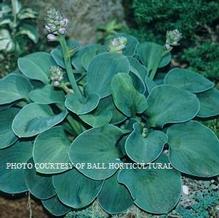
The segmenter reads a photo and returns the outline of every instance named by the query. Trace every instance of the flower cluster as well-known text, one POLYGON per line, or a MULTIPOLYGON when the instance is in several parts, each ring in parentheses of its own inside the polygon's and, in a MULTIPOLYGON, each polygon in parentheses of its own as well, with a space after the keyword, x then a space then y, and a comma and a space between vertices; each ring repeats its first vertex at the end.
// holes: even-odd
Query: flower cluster
POLYGON ((182 39, 182 35, 179 31, 178 29, 174 29, 176 30, 168 31, 167 30, 166 37, 166 42, 165 46, 167 50, 171 50, 173 46, 177 46, 178 45, 180 40, 182 39))
POLYGON ((50 78, 51 82, 54 87, 59 87, 61 83, 61 81, 62 81, 64 77, 63 78, 64 73, 62 69, 61 68, 56 66, 52 66, 50 69, 50 78))
POLYGON ((114 38, 111 42, 109 46, 110 53, 111 52, 115 52, 122 53, 122 51, 126 46, 127 42, 127 38, 122 36, 120 37, 114 38))
POLYGON ((49 41, 55 41, 57 40, 57 36, 62 35, 64 35, 66 32, 66 28, 68 23, 68 19, 63 16, 62 15, 60 12, 55 9, 50 9, 47 14, 46 23, 45 27, 48 33, 47 37, 49 41))

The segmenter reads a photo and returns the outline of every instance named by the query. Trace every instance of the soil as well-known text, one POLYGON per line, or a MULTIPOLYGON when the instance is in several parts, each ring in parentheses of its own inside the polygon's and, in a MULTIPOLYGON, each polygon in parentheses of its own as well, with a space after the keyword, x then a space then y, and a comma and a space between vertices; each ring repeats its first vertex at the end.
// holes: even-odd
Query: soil
MULTIPOLYGON (((30 211, 28 205, 28 198, 27 196, 23 197, 2 197, 1 195, 0 200, 0 218, 29 218, 30 216, 30 211)), ((32 218, 51 218, 43 208, 41 204, 38 201, 31 199, 31 206, 32 214, 32 218)))

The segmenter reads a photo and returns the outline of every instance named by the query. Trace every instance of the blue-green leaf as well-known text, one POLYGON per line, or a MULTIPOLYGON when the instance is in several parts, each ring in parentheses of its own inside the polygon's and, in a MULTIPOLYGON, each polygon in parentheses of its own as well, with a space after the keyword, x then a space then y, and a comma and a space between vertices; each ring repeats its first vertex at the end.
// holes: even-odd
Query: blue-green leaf
POLYGON ((195 176, 202 177, 210 177, 215 176, 219 174, 219 141, 215 134, 210 129, 196 121, 192 121, 180 124, 176 124, 172 126, 167 129, 168 141, 170 148, 169 159, 172 165, 178 170, 184 173, 195 176))
POLYGON ((54 87, 50 85, 49 85, 44 86, 44 87, 32 90, 29 94, 29 98, 36 103, 41 104, 51 104, 53 103, 64 104, 65 99, 65 95, 63 91, 59 89, 55 89, 54 87))
POLYGON ((31 158, 32 152, 32 143, 28 141, 23 141, 19 142, 19 141, 13 145, 8 148, 0 150, 0 190, 6 193, 14 194, 19 193, 21 193, 27 191, 27 188, 25 182, 25 169, 20 165, 21 168, 17 168, 15 164, 20 164, 24 163, 24 164, 31 158))
POLYGON ((32 195, 39 199, 46 199, 50 198, 56 194, 55 190, 52 183, 52 177, 47 176, 37 173, 34 164, 32 157, 28 162, 28 164, 32 164, 33 167, 30 169, 26 169, 25 172, 25 183, 28 189, 32 195))
POLYGON ((89 130, 85 131, 76 138, 73 142, 70 149, 69 156, 72 163, 83 163, 94 165, 99 163, 105 165, 106 169, 102 168, 97 170, 95 168, 89 169, 87 167, 79 169, 79 171, 88 177, 92 179, 102 180, 107 178, 113 175, 117 170, 114 168, 110 168, 107 164, 114 163, 120 163, 119 159, 120 155, 118 150, 116 144, 118 140, 124 133, 121 129, 112 125, 108 125, 98 128, 93 128, 89 130))
POLYGON ((96 108, 100 100, 100 98, 98 95, 94 94, 89 94, 85 97, 83 96, 79 96, 75 94, 71 94, 67 96, 65 103, 66 108, 74 113, 75 113, 78 115, 86 114, 90 112, 96 108))
POLYGON ((181 182, 180 173, 173 169, 169 169, 169 164, 166 156, 162 155, 155 163, 159 164, 163 169, 129 169, 123 170, 119 173, 118 177, 118 181, 123 184, 127 187, 131 194, 135 204, 142 209, 147 212, 158 214, 162 214, 167 213, 175 207, 180 198, 181 192, 181 182))
POLYGON ((12 124, 12 128, 15 134, 20 137, 29 137, 34 136, 47 130, 51 128, 64 120, 67 114, 67 111, 64 111, 56 115, 52 112, 51 108, 47 105, 38 104, 34 103, 31 103, 22 108, 19 112, 15 117, 12 124))
POLYGON ((150 125, 154 127, 157 126, 163 127, 166 123, 176 123, 189 121, 197 115, 199 111, 200 107, 199 101, 195 95, 187 91, 182 90, 172 86, 166 85, 160 85, 153 88, 147 99, 148 105, 146 112, 149 118, 150 125))
POLYGON ((198 93, 206 91, 210 89, 214 86, 214 83, 210 81, 201 75, 192 71, 184 69, 176 68, 174 68, 167 73, 164 79, 164 83, 170 85, 175 86, 175 87, 184 89, 193 93, 198 93))
POLYGON ((100 193, 98 196, 98 200, 100 205, 107 213, 112 214, 121 213, 127 210, 133 203, 133 201, 129 192, 125 186, 121 184, 118 183, 117 178, 117 174, 114 175, 106 180, 105 181, 102 188, 100 193))
POLYGON ((87 83, 88 93, 94 93, 98 94, 101 98, 105 97, 111 94, 111 86, 110 88, 111 81, 114 75, 120 72, 128 73, 129 71, 129 62, 127 58, 121 54, 115 53, 103 53, 98 55, 93 59, 88 68, 87 77, 87 83))
MULTIPOLYGON (((35 163, 43 164, 50 163, 54 164, 61 163, 68 165, 70 162, 68 155, 69 148, 70 146, 70 142, 67 137, 62 127, 60 126, 58 127, 54 127, 38 135, 36 139, 35 140, 33 148, 33 158, 35 163)), ((67 167, 63 168, 61 166, 53 168, 39 168, 35 170, 40 173, 49 174, 60 173, 67 170, 68 169, 67 167)))
POLYGON ((23 76, 18 74, 13 74, 15 73, 11 74, 0 80, 0 105, 4 104, 8 104, 17 100, 24 99, 28 99, 28 95, 32 88, 32 86, 30 82, 23 76))
POLYGON ((62 216, 71 211, 71 208, 61 203, 57 196, 55 196, 51 198, 46 200, 42 200, 42 202, 43 206, 53 215, 56 216, 62 216))
POLYGON ((0 149, 2 149, 7 147, 13 144, 17 141, 18 138, 17 137, 12 130, 11 126, 14 118, 18 112, 20 110, 17 108, 11 108, 4 110, 0 111, 0 149))
POLYGON ((73 208, 78 209, 82 208, 92 203, 99 193, 101 189, 103 182, 104 181, 99 181, 90 179, 85 176, 79 172, 75 169, 72 169, 72 170, 56 175, 53 176, 53 183, 58 197, 62 203, 68 206, 73 208))
POLYGON ((163 132, 156 130, 148 130, 148 132, 145 137, 142 134, 142 129, 138 123, 135 123, 133 126, 134 130, 133 131, 128 137, 125 144, 125 149, 128 156, 134 161, 138 163, 148 163, 153 161, 158 158, 161 153, 163 150, 164 146, 167 142, 167 137, 163 132))
POLYGON ((198 114, 198 117, 202 117, 203 118, 215 116, 219 115, 219 91, 215 88, 214 88, 205 92, 197 94, 197 96, 200 102, 200 110, 198 114))
POLYGON ((38 52, 19 58, 18 61, 18 65, 19 69, 23 74, 29 78, 34 80, 38 80, 46 84, 49 82, 49 68, 54 65, 56 65, 49 53, 43 52, 38 52))
POLYGON ((137 113, 141 113, 145 111, 147 107, 147 102, 145 96, 137 91, 134 86, 131 78, 129 74, 121 73, 116 74, 113 79, 111 84, 112 90, 113 99, 116 106, 119 110, 127 116, 130 117, 136 114, 137 113))

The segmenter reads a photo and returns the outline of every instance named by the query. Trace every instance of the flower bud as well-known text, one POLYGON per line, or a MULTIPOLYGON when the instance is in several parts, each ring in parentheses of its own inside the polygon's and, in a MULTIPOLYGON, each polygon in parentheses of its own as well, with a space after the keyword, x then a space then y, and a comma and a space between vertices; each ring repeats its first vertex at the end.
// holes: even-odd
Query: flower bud
POLYGON ((50 80, 53 86, 57 87, 60 86, 61 83, 64 78, 63 74, 64 76, 64 74, 63 70, 59 67, 57 66, 53 66, 49 69, 50 73, 50 80))
POLYGON ((61 34, 64 35, 66 31, 66 29, 65 28, 61 28, 57 31, 61 34))
POLYGON ((122 53, 122 51, 126 46, 127 42, 127 38, 123 37, 122 35, 121 37, 115 38, 112 40, 109 46, 110 53, 111 52, 115 52, 122 53))
POLYGON ((52 34, 48 34, 47 37, 48 41, 57 41, 57 37, 56 36, 52 34))
POLYGON ((173 46, 177 46, 182 37, 182 35, 179 31, 178 29, 174 29, 176 30, 168 31, 167 30, 166 37, 166 42, 165 47, 168 49, 166 50, 170 50, 173 46))
POLYGON ((50 9, 47 13, 46 23, 45 28, 48 33, 48 35, 47 37, 49 41, 53 41, 57 40, 57 36, 62 35, 64 35, 66 32, 66 28, 68 23, 68 19, 63 16, 62 15, 60 12, 54 9, 50 9))

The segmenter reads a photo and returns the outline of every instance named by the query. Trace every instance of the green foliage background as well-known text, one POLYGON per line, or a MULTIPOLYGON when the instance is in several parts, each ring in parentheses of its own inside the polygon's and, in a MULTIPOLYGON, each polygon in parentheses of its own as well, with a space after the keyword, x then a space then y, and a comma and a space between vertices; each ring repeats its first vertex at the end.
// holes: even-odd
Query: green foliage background
POLYGON ((218 23, 219 19, 219 1, 215 0, 210 1, 206 0, 161 0, 134 0, 125 3, 128 8, 128 21, 130 21, 131 26, 130 31, 139 38, 150 41, 155 41, 164 44, 165 40, 165 35, 167 30, 179 29, 183 33, 183 38, 181 41, 181 46, 175 50, 178 61, 185 63, 195 70, 213 79, 219 79, 219 48, 218 37, 219 27, 218 23))

